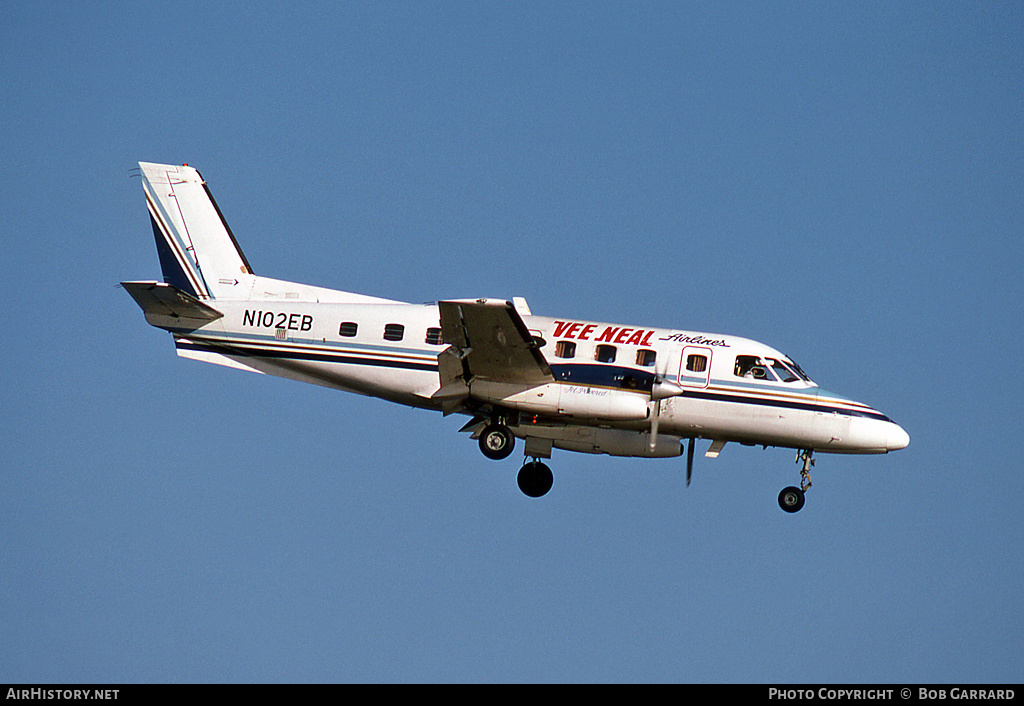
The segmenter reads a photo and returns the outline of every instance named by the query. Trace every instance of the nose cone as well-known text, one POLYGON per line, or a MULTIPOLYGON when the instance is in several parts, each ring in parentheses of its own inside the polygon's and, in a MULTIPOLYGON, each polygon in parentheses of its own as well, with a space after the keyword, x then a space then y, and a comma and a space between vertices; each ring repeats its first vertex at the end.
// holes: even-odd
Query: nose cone
POLYGON ((890 422, 886 437, 886 449, 890 451, 902 449, 909 446, 910 438, 907 432, 897 424, 890 422))
POLYGON ((904 429, 879 411, 861 403, 845 400, 838 402, 838 398, 832 397, 828 402, 844 406, 834 411, 835 419, 840 419, 843 411, 849 410, 854 413, 848 419, 848 429, 838 429, 834 432, 833 443, 842 438, 842 444, 835 443, 829 447, 852 453, 885 453, 906 448, 910 442, 910 437, 904 429))

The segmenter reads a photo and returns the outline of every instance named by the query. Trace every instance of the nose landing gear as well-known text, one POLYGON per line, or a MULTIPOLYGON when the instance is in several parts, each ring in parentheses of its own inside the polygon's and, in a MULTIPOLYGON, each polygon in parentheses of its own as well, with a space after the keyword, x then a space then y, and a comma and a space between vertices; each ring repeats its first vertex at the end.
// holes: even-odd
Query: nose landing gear
POLYGON ((798 511, 803 507, 805 500, 804 492, 799 488, 791 486, 783 489, 780 493, 778 499, 779 504, 782 510, 790 513, 794 513, 798 511))
POLYGON ((809 449, 800 451, 797 456, 796 462, 804 461, 801 473, 801 484, 799 488, 791 486, 783 489, 779 494, 778 501, 781 509, 789 513, 794 513, 800 510, 804 505, 806 491, 812 486, 810 474, 810 469, 815 464, 812 457, 813 451, 809 449))

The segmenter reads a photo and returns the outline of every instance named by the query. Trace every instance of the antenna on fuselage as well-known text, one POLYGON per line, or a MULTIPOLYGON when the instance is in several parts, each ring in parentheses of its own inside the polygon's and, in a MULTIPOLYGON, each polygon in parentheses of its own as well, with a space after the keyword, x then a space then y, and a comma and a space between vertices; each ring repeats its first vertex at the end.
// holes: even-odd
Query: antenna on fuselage
POLYGON ((695 441, 695 437, 689 437, 688 439, 686 476, 686 482, 688 488, 691 481, 693 465, 695 441))

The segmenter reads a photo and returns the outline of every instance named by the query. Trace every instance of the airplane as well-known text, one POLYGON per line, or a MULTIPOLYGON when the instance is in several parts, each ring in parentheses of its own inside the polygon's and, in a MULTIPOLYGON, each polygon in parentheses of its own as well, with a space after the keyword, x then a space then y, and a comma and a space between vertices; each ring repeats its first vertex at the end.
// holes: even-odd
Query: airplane
POLYGON ((534 315, 523 297, 459 299, 420 305, 268 278, 254 274, 202 176, 194 167, 139 162, 140 174, 164 281, 127 281, 120 283, 142 309, 147 323, 171 333, 179 356, 379 398, 404 405, 470 417, 460 431, 469 432, 487 459, 506 459, 521 439, 525 457, 516 482, 526 496, 541 497, 551 489, 554 475, 545 463, 554 449, 624 457, 667 458, 686 455, 686 484, 691 484, 696 439, 711 441, 705 457, 716 458, 727 443, 796 449, 801 481, 780 491, 777 502, 790 514, 803 508, 815 453, 881 454, 907 447, 909 434, 879 410, 820 388, 791 358, 770 346, 738 336, 534 315))

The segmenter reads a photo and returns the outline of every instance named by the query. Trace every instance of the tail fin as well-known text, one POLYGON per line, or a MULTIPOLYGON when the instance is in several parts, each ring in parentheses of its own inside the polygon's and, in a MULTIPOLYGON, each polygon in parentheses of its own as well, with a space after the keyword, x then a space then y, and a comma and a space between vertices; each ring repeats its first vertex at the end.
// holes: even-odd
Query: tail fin
POLYGON ((162 271, 165 282, 197 298, 247 298, 253 282, 251 269, 199 172, 191 167, 140 162, 142 180, 155 237, 162 271))

